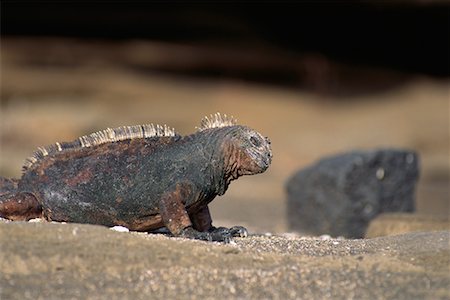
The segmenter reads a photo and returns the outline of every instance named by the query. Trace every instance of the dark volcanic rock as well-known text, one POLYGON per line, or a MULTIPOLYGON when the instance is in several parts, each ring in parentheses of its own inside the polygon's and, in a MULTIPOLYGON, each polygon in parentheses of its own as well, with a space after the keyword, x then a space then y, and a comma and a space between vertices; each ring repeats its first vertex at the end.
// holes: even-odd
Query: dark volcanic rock
POLYGON ((329 234, 335 236, 355 237, 356 238, 363 237, 370 220, 382 212, 410 212, 415 210, 414 199, 415 187, 419 173, 418 155, 414 152, 399 150, 388 149, 373 151, 357 151, 327 158, 308 168, 301 170, 289 179, 287 186, 288 198, 288 221, 290 229, 313 234, 329 234))

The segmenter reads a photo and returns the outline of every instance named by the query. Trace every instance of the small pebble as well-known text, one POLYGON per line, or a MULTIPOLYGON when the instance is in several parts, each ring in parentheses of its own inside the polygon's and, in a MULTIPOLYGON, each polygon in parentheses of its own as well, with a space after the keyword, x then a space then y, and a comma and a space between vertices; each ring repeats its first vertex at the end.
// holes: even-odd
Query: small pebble
POLYGON ((385 176, 385 170, 382 168, 378 168, 376 172, 376 178, 379 180, 383 180, 385 176))
POLYGON ((331 239, 331 236, 327 234, 325 234, 318 237, 322 240, 327 240, 331 239))
POLYGON ((43 222, 43 219, 41 218, 36 218, 28 220, 28 222, 33 223, 38 223, 43 222))
POLYGON ((302 238, 298 233, 292 232, 288 232, 286 233, 279 234, 283 237, 288 238, 302 238))
POLYGON ((129 232, 129 229, 123 226, 114 226, 109 229, 119 232, 129 232))

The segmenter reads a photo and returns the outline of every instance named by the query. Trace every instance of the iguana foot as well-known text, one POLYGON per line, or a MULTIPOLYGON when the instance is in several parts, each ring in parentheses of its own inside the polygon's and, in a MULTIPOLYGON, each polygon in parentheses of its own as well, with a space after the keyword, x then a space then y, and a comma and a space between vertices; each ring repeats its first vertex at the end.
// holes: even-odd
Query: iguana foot
POLYGON ((201 232, 196 230, 191 227, 187 227, 182 231, 181 236, 186 238, 202 240, 207 241, 214 241, 219 242, 230 243, 231 241, 232 236, 228 229, 223 228, 227 230, 217 230, 209 232, 201 232))
POLYGON ((217 233, 215 232, 227 233, 233 237, 246 237, 248 236, 248 232, 246 228, 242 226, 234 226, 230 228, 221 227, 215 228, 217 227, 213 227, 208 231, 210 232, 212 232, 217 233))

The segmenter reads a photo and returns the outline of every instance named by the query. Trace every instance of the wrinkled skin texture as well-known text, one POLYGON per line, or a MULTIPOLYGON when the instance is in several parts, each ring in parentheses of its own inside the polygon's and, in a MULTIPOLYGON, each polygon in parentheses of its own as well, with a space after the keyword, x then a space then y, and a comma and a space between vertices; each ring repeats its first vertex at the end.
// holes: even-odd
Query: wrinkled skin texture
POLYGON ((207 129, 188 136, 142 138, 102 144, 96 146, 61 152, 44 158, 24 173, 20 182, 4 179, 0 183, 0 216, 16 220, 26 220, 41 214, 46 220, 96 224, 109 226, 120 225, 136 231, 149 231, 165 227, 175 236, 214 241, 229 241, 232 236, 246 236, 245 228, 237 226, 229 229, 213 227, 208 205, 217 195, 223 195, 227 189, 230 182, 240 176, 261 173, 267 169, 271 162, 272 154, 269 140, 250 128, 243 126, 234 125, 225 127, 207 129))

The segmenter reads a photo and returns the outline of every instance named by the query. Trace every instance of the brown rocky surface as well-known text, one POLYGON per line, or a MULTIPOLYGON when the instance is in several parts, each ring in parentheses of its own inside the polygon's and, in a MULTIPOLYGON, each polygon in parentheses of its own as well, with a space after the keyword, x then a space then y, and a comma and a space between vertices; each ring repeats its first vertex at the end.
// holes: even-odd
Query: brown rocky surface
POLYGON ((229 245, 171 238, 165 236, 139 233, 116 232, 102 226, 49 223, 0 222, 0 282, 2 299, 174 299, 212 299, 218 297, 229 299, 419 299, 448 299, 450 295, 448 288, 450 281, 450 264, 449 231, 415 233, 397 236, 362 240, 330 239, 259 235, 238 239, 229 245))

